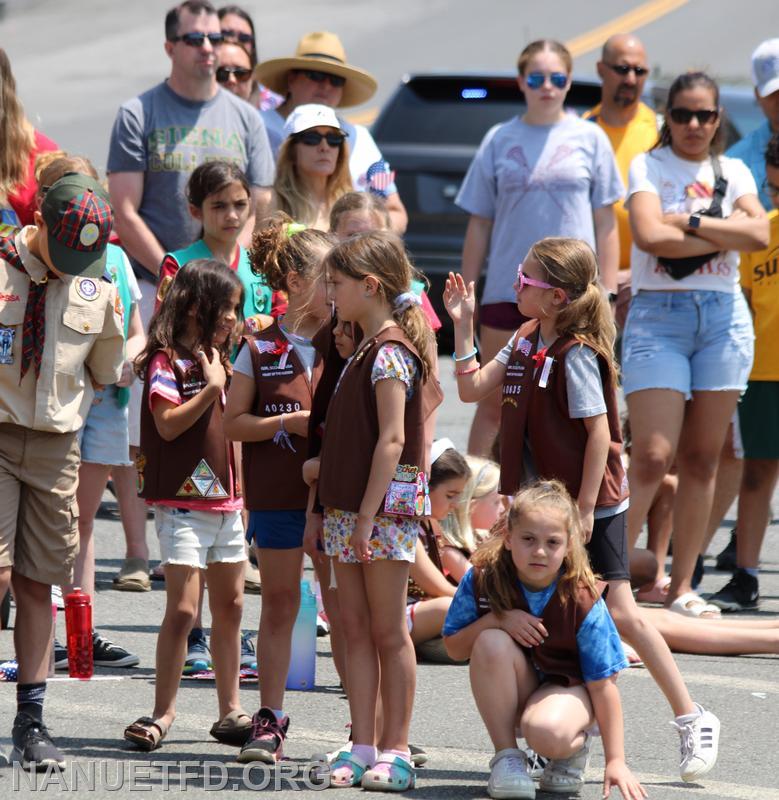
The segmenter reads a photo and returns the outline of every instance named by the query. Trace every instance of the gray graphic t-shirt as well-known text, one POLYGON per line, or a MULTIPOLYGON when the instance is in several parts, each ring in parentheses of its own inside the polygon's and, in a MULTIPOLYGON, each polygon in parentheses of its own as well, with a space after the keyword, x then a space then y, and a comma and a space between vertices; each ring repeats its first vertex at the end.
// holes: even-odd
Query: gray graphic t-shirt
POLYGON ((212 99, 204 102, 189 101, 172 91, 164 81, 141 95, 126 102, 119 109, 111 135, 107 172, 145 172, 144 189, 139 212, 166 252, 190 245, 199 235, 200 225, 189 213, 184 190, 192 171, 207 160, 225 159, 238 165, 245 172, 252 186, 271 186, 274 178, 274 162, 265 129, 258 113, 251 105, 220 88, 212 99))
POLYGON ((493 220, 486 281, 481 303, 515 302, 513 287, 518 264, 523 260, 532 244, 546 236, 576 237, 595 245, 593 210, 614 203, 625 192, 608 138, 598 126, 571 115, 551 126, 528 125, 517 117, 495 126, 486 134, 467 173, 456 200, 457 205, 469 213, 493 220))

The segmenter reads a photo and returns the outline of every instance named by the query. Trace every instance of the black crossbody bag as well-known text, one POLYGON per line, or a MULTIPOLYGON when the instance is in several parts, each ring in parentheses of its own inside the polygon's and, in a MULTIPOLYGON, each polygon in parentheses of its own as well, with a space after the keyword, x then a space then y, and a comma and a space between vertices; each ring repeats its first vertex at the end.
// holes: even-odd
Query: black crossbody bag
MULTIPOLYGON (((673 280, 681 280, 687 277, 713 258, 719 251, 714 251, 711 253, 693 256, 673 258, 659 256, 657 261, 673 280)), ((719 158, 712 155, 711 160, 715 181, 712 200, 710 206, 706 209, 697 213, 698 215, 719 218, 723 218, 722 207, 722 201, 726 194, 728 183, 727 179, 723 177, 719 158)))

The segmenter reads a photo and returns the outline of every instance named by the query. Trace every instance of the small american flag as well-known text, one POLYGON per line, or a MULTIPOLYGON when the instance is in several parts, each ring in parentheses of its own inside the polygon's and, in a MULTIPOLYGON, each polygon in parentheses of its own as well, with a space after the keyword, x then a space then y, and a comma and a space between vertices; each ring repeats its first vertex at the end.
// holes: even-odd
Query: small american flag
POLYGON ((383 198, 388 196, 390 186, 393 184, 395 177, 395 171, 390 170, 390 166, 388 162, 381 160, 370 165, 366 173, 367 185, 369 191, 383 198))
POLYGON ((0 682, 16 682, 18 673, 18 665, 15 659, 1 663, 0 664, 0 682))

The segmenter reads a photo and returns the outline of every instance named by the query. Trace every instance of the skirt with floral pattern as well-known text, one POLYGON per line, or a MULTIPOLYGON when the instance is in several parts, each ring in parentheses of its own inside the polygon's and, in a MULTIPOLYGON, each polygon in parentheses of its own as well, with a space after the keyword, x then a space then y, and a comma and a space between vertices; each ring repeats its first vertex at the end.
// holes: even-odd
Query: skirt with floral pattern
MULTIPOLYGON (((369 542, 372 552, 372 560, 388 560, 414 562, 416 542, 420 531, 420 523, 418 519, 400 516, 387 516, 381 515, 374 518, 373 529, 369 542)), ((325 508, 323 524, 324 546, 327 555, 338 559, 340 563, 361 563, 356 557, 350 545, 350 538, 357 519, 358 513, 331 508, 325 508)))

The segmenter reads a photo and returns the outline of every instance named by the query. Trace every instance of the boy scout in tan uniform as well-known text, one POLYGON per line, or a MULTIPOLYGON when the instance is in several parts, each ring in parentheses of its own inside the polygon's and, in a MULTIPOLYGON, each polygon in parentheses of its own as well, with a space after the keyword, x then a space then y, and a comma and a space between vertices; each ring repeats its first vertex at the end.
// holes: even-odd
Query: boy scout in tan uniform
POLYGON ((0 241, 0 498, 0 598, 12 579, 17 609, 14 636, 18 663, 17 712, 13 728, 13 758, 26 767, 35 760, 40 768, 65 762, 41 721, 51 635, 50 585, 70 583, 78 544, 76 493, 79 458, 78 434, 93 398, 93 384, 113 384, 119 379, 124 352, 122 308, 113 284, 104 276, 106 246, 112 225, 112 213, 107 196, 97 182, 84 175, 67 174, 47 190, 40 211, 35 213, 35 223, 0 241))

